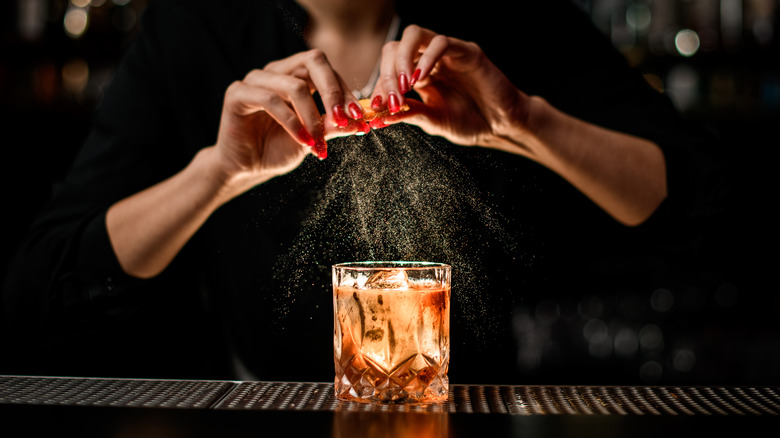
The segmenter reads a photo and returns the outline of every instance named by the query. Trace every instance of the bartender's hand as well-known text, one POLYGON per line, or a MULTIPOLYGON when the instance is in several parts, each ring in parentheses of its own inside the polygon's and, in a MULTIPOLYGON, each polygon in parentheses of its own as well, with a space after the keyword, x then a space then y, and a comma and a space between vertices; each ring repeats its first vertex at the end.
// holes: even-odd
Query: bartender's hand
POLYGON ((251 71, 240 81, 233 82, 227 90, 224 101, 216 149, 228 175, 240 175, 255 185, 273 177, 289 172, 298 166, 309 152, 324 160, 327 155, 326 139, 337 136, 365 132, 369 129, 363 118, 362 109, 341 78, 332 68, 320 50, 310 50, 270 63, 264 68, 251 71), (313 96, 314 91, 319 92, 327 114, 320 114, 313 96))
POLYGON ((477 44, 438 34, 418 26, 413 25, 406 28, 400 41, 386 44, 382 54, 381 76, 372 96, 372 105, 376 110, 387 109, 392 113, 374 124, 404 122, 417 125, 429 134, 442 136, 455 144, 489 146, 493 138, 502 128, 510 125, 521 126, 526 116, 528 97, 514 86, 509 80, 485 55, 477 44), (422 97, 422 102, 403 97, 412 88, 422 97), (408 111, 397 112, 404 105, 410 106, 408 111))
POLYGON ((327 153, 326 138, 363 132, 369 129, 358 104, 320 51, 312 50, 270 64, 263 69, 250 72, 245 78, 230 85, 225 95, 217 144, 201 149, 186 167, 169 178, 113 204, 106 213, 106 226, 113 249, 122 268, 129 275, 140 278, 151 278, 162 272, 214 211, 234 197, 256 185, 297 168, 310 150, 323 160, 327 153), (327 109, 326 115, 320 115, 312 95, 317 90, 327 109), (351 119, 345 113, 344 108, 350 109, 351 119))
POLYGON ((374 93, 372 105, 389 109, 391 115, 372 120, 372 127, 401 122, 417 125, 429 134, 441 136, 456 144, 485 146, 528 157, 559 174, 617 220, 626 225, 640 225, 653 213, 667 195, 665 158, 660 148, 649 140, 604 128, 563 113, 538 96, 528 96, 514 86, 506 76, 487 58, 478 45, 438 34, 416 26, 409 26, 400 41, 388 43, 383 49, 380 81, 374 93), (404 98, 404 94, 413 88, 421 96, 422 102, 404 98), (409 106, 409 111, 399 111, 405 104, 409 106))

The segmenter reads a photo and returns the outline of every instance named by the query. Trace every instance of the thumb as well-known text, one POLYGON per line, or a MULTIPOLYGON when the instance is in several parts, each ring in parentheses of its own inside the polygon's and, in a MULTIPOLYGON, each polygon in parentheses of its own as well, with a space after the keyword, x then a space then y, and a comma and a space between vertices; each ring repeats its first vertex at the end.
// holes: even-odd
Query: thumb
POLYGON ((418 126, 427 132, 429 127, 433 126, 438 114, 438 110, 434 107, 428 105, 416 99, 406 99, 405 103, 408 105, 408 110, 403 111, 393 114, 388 114, 380 116, 370 121, 371 127, 375 129, 398 123, 406 123, 418 126))

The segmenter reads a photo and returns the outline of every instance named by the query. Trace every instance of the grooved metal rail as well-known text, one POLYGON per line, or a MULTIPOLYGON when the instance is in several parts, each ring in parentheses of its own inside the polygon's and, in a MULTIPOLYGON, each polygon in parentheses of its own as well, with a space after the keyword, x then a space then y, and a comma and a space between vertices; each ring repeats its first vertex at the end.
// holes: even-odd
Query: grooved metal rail
POLYGON ((340 402, 334 397, 333 383, 126 379, 14 376, 0 376, 0 405, 34 404, 39 405, 96 406, 237 410, 323 411, 434 412, 525 415, 720 416, 775 416, 780 414, 780 387, 594 386, 450 385, 449 401, 443 403, 424 405, 381 405, 340 402))

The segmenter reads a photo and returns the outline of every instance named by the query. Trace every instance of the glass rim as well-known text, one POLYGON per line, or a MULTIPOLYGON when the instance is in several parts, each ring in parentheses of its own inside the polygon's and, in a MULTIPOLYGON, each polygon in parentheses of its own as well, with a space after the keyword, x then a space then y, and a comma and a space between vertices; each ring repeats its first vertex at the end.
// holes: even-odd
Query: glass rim
POLYGON ((399 269, 410 270, 437 269, 451 269, 450 265, 444 263, 420 261, 359 261, 355 262, 351 262, 339 263, 332 266, 333 269, 373 270, 395 270, 399 269))

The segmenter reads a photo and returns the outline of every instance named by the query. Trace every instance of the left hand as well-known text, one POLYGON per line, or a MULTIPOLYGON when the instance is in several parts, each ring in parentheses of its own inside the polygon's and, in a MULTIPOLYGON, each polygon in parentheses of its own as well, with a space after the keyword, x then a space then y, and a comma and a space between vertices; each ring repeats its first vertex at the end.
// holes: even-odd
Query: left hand
POLYGON ((372 106, 376 109, 389 109, 391 114, 372 123, 373 128, 399 122, 404 122, 416 125, 429 134, 441 136, 456 144, 487 146, 495 145, 493 138, 512 127, 515 135, 527 116, 528 97, 514 86, 509 80, 486 56, 477 44, 437 34, 430 30, 413 25, 406 28, 400 41, 388 42, 383 49, 380 79, 372 96, 372 106), (420 95, 422 102, 403 97, 412 87, 420 95), (397 112, 405 104, 409 106, 409 111, 397 112))
POLYGON ((380 80, 374 92, 372 103, 387 107, 391 114, 370 121, 373 128, 399 122, 415 124, 429 134, 441 136, 456 144, 482 146, 521 155, 538 162, 563 177, 621 223, 632 226, 642 223, 652 214, 667 194, 665 158, 659 146, 649 140, 604 128, 563 113, 538 96, 529 97, 515 86, 487 57, 477 44, 437 34, 417 26, 410 26, 404 32, 401 41, 386 44, 383 49, 380 80), (413 87, 421 97, 422 103, 403 97, 413 87), (404 104, 409 106, 409 111, 400 111, 404 104))

